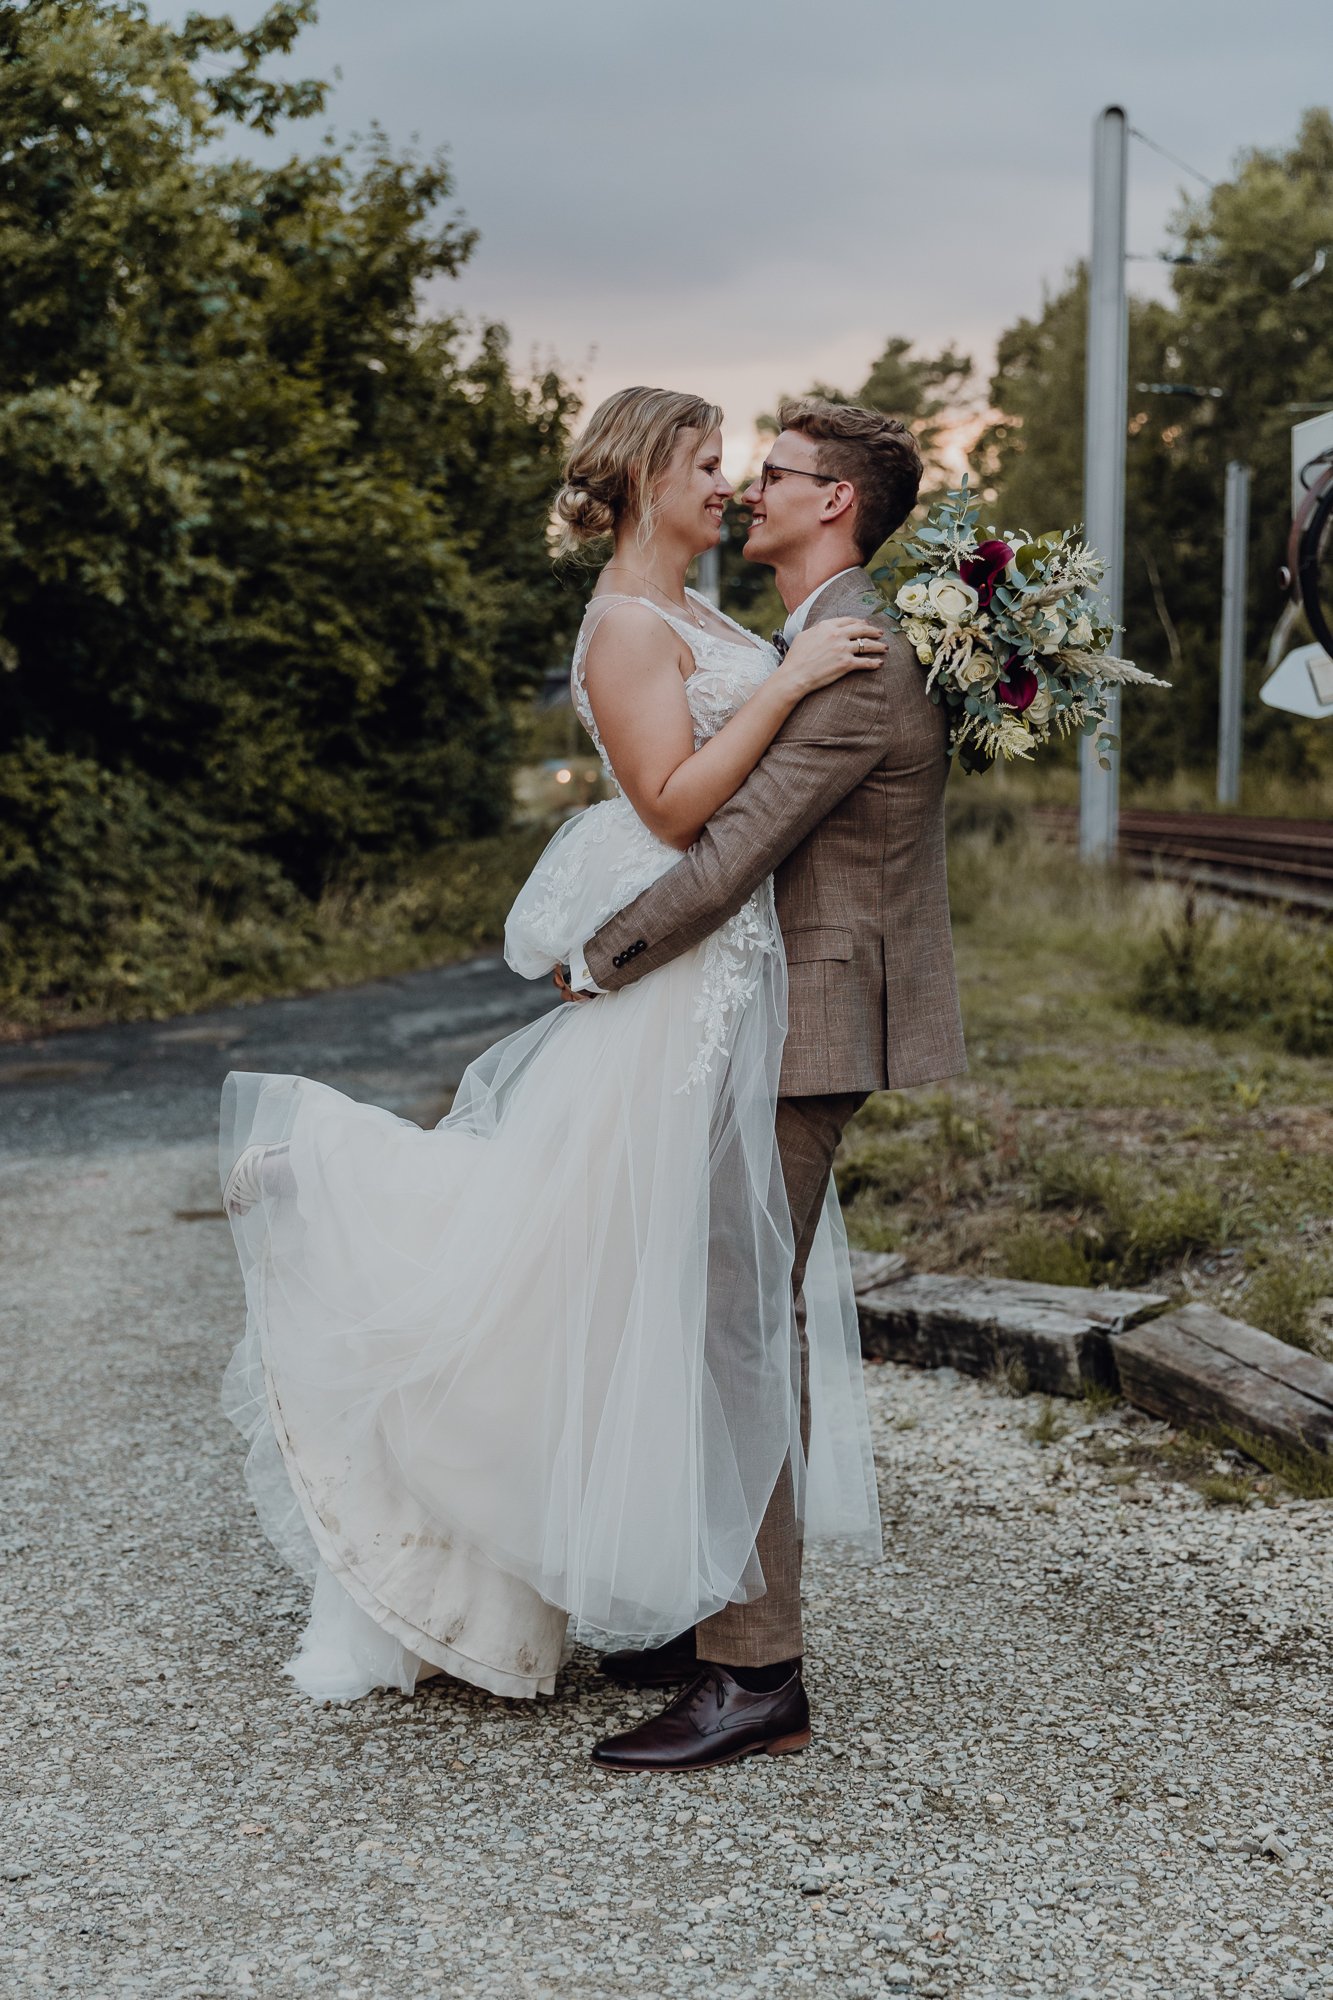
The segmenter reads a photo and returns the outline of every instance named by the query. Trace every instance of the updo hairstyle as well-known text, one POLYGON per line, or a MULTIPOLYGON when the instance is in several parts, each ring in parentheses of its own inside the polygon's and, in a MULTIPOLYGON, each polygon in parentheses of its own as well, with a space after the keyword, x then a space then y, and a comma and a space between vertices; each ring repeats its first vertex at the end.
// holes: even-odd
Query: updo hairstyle
POLYGON ((638 386, 617 392, 598 407, 568 455, 554 509, 559 526, 557 554, 570 555, 613 533, 627 517, 637 518, 636 540, 641 549, 649 542, 654 522, 653 489, 671 459, 680 430, 695 430, 705 437, 722 424, 722 410, 694 395, 638 386))

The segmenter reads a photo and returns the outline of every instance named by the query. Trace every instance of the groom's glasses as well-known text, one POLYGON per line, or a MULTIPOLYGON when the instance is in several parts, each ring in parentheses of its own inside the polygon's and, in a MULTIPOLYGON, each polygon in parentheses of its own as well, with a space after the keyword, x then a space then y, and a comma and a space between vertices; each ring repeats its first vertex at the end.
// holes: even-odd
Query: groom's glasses
POLYGON ((760 481, 761 495, 775 476, 782 475, 792 475, 812 478, 823 483, 837 483, 836 475, 824 475, 799 468, 792 468, 765 462, 761 468, 760 481))

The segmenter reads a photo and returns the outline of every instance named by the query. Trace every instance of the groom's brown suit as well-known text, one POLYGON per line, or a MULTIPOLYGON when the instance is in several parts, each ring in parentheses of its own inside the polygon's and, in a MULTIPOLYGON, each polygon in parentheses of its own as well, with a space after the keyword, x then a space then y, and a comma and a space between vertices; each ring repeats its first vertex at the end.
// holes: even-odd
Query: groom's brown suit
MULTIPOLYGON (((948 915, 943 808, 948 716, 926 696, 924 674, 906 641, 885 623, 889 637, 884 666, 855 672, 807 697, 792 714, 751 776, 711 820, 679 863, 604 925, 584 947, 589 973, 600 988, 613 992, 692 948, 730 916, 771 872, 789 972, 789 1025, 783 1058, 776 1132, 796 1241, 794 1280, 804 1339, 801 1287, 839 1136, 867 1093, 943 1079, 966 1068, 948 915)), ((800 1552, 788 1473, 783 1471, 756 1544, 768 1589, 751 1604, 730 1606, 698 1627, 698 1655, 728 1665, 763 1665, 800 1655, 800 1552)), ((875 591, 865 571, 835 577, 815 601, 806 621, 865 614, 875 591)), ((809 1424, 803 1383, 803 1429, 809 1424)))

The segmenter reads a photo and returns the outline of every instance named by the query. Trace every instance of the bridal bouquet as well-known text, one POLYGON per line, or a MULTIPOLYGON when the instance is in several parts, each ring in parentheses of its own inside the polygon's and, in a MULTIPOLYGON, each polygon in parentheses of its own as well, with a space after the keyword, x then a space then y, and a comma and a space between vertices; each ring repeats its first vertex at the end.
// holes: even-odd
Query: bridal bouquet
POLYGON ((1093 593, 1103 577, 1102 560, 1070 530, 1040 536, 977 530, 978 512, 965 479, 902 547, 900 560, 873 573, 887 601, 884 608, 927 668, 930 698, 950 709, 950 753, 969 771, 985 769, 998 758, 1028 757, 1049 740, 1076 732, 1094 738, 1102 768, 1109 768, 1108 691, 1117 684, 1169 685, 1110 652, 1116 629, 1093 593))

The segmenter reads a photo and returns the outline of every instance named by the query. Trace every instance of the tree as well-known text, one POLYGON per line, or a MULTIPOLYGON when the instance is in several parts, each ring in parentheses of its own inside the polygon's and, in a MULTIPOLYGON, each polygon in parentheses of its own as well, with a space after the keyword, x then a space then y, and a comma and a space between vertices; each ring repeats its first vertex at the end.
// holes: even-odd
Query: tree
MULTIPOLYGON (((1216 746, 1223 494, 1227 459, 1243 458, 1253 469, 1247 720, 1247 750, 1296 776, 1330 756, 1329 731, 1266 710, 1256 701, 1266 644, 1279 608, 1275 582, 1289 519, 1289 431, 1299 405, 1333 400, 1333 272, 1292 293, 1291 280, 1312 265, 1317 248, 1333 244, 1333 116, 1318 109, 1306 114, 1292 149, 1244 154, 1233 177, 1200 201, 1185 203, 1172 225, 1178 253, 1170 305, 1131 300, 1125 592, 1126 647, 1131 655, 1172 680, 1174 690, 1151 707, 1126 704, 1125 751, 1130 774, 1144 777, 1213 760, 1216 746), (1223 392, 1202 397, 1145 392, 1143 383, 1223 392)), ((996 511, 1005 523, 1038 529, 1081 516, 1086 277, 1080 268, 1033 319, 1021 321, 1001 337, 990 395, 999 414, 980 440, 976 461, 997 491, 996 511)))
MULTIPOLYGON (((555 376, 525 384, 511 373, 503 330, 421 313, 421 285, 460 270, 474 238, 446 208, 453 188, 443 159, 394 153, 378 133, 352 158, 329 144, 271 167, 217 152, 227 123, 265 132, 322 107, 322 83, 271 81, 265 65, 292 48, 314 0, 274 5, 247 31, 225 16, 192 15, 181 30, 151 21, 141 0, 32 0, 0 15, 0 442, 8 472, 0 503, 0 773, 0 881, 14 926, 65 923, 71 894, 40 857, 69 853, 89 800, 136 831, 138 860, 119 854, 119 895, 138 867, 146 900, 194 868, 193 887, 218 896, 289 882, 307 894, 346 868, 385 869, 443 839, 490 830, 505 816, 513 699, 535 684, 569 631, 572 605, 551 575, 543 529, 575 398, 555 376)), ((84 855, 85 892, 97 883, 97 851, 84 855)))

